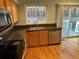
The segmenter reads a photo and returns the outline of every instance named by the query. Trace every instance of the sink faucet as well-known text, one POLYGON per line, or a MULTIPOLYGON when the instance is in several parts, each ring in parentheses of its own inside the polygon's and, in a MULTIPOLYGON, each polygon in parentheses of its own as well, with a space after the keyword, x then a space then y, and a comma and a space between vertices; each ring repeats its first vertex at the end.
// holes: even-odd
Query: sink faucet
POLYGON ((37 21, 34 21, 33 24, 37 24, 37 21))

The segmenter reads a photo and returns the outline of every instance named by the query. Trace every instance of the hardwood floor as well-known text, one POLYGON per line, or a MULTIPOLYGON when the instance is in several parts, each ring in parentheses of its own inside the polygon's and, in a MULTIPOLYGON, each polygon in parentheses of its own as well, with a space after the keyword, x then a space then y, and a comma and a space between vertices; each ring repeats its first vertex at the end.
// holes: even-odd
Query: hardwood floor
POLYGON ((79 59, 79 38, 70 38, 72 39, 68 39, 62 42, 61 45, 54 45, 41 47, 29 48, 28 49, 28 50, 24 59, 79 59))

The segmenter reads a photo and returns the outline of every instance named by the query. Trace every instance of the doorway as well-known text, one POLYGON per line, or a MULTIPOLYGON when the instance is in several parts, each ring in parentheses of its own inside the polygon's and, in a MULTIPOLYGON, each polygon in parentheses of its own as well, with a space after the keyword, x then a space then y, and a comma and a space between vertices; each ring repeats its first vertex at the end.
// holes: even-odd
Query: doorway
POLYGON ((62 23, 62 37, 68 37, 79 36, 79 7, 73 7, 75 6, 72 7, 64 6, 63 12, 62 23))

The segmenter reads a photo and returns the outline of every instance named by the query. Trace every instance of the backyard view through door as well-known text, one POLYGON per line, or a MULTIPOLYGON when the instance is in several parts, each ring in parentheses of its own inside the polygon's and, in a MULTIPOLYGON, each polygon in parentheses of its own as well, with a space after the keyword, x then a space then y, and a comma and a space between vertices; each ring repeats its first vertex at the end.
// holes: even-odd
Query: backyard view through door
POLYGON ((62 37, 66 37, 79 36, 79 8, 78 7, 74 7, 72 8, 64 8, 64 14, 62 22, 62 37))
POLYGON ((63 20, 60 22, 60 19, 57 20, 60 22, 60 25, 62 23, 62 37, 73 37, 73 36, 79 36, 79 7, 78 6, 77 7, 73 6, 71 7, 71 6, 64 6, 63 9, 61 8, 61 9, 59 9, 60 10, 60 14, 59 15, 61 15, 61 16, 59 16, 59 18, 61 17, 61 20, 63 20), (63 10, 62 12, 61 10, 63 10), (62 16, 63 15, 63 16, 62 16))

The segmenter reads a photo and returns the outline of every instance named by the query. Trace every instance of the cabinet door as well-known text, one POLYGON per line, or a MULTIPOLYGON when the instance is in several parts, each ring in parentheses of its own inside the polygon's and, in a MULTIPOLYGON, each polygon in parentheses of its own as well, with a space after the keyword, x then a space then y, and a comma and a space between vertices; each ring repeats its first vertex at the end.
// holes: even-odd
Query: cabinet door
POLYGON ((18 22, 19 18, 19 11, 18 13, 19 9, 18 11, 18 5, 13 1, 11 1, 12 6, 12 10, 13 20, 14 23, 18 22))
POLYGON ((48 45, 48 31, 40 31, 40 45, 48 45))
POLYGON ((6 6, 7 10, 11 12, 12 13, 11 1, 12 0, 5 0, 6 2, 6 6))
POLYGON ((30 38, 29 36, 30 42, 30 46, 39 46, 39 37, 37 36, 31 36, 30 38))
POLYGON ((6 8, 10 13, 11 18, 13 19, 12 11, 12 7, 11 0, 5 0, 6 2, 6 8))
POLYGON ((5 0, 0 0, 0 8, 2 9, 6 9, 6 7, 5 0))
POLYGON ((30 46, 39 46, 39 32, 37 31, 32 31, 34 32, 29 32, 29 34, 30 46))

